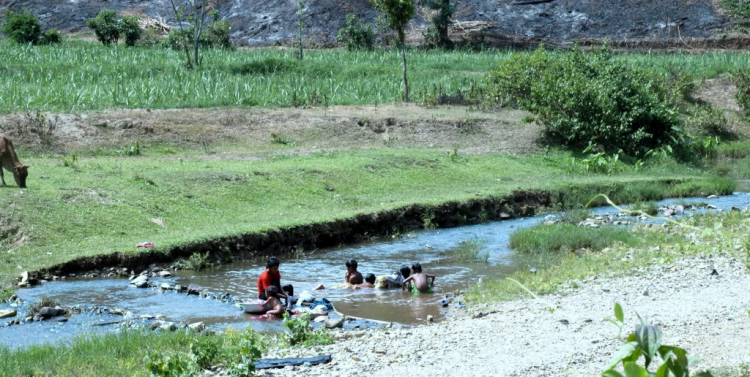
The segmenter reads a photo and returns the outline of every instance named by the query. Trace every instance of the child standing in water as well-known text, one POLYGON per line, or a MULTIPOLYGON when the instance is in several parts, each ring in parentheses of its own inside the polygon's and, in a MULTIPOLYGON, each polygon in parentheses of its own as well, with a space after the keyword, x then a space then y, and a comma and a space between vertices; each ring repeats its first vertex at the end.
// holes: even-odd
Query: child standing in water
POLYGON ((422 267, 420 263, 413 264, 411 269, 413 274, 404 280, 402 286, 402 290, 406 289, 408 285, 409 289, 411 289, 413 293, 432 293, 432 286, 434 285, 435 275, 431 275, 422 273, 422 267))

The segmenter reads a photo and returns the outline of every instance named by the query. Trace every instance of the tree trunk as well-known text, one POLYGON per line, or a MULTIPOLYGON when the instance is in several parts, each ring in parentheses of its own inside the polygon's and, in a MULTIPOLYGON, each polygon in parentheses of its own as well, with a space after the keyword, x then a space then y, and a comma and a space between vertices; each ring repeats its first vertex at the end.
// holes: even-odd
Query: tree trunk
POLYGON ((182 18, 174 2, 174 0, 170 0, 175 16, 177 22, 179 26, 181 35, 180 37, 181 43, 183 46, 186 57, 187 68, 192 69, 191 57, 190 54, 187 41, 188 36, 186 35, 182 26, 182 18))
POLYGON ((403 72, 403 90, 404 88, 403 96, 403 102, 410 102, 409 97, 409 88, 407 76, 407 64, 405 46, 405 34, 403 30, 399 31, 399 36, 401 47, 401 52, 403 72))
POLYGON ((204 26, 205 20, 205 16, 206 0, 201 0, 201 6, 200 23, 197 18, 194 23, 194 29, 195 33, 194 38, 194 55, 195 63, 194 63, 196 67, 200 65, 199 53, 199 49, 200 37, 202 33, 204 26))

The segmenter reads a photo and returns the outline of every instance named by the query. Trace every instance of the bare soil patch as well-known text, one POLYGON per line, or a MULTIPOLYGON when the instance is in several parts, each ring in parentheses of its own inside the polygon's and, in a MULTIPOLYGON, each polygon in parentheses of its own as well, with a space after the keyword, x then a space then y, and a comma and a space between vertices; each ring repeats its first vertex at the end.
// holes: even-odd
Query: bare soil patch
MULTIPOLYGON (((287 143, 285 151, 294 153, 391 147, 408 148, 451 148, 455 146, 464 153, 483 153, 496 152, 514 154, 527 154, 537 150, 541 127, 533 123, 522 123, 521 119, 529 114, 523 111, 505 110, 488 112, 473 110, 463 106, 426 108, 415 105, 388 104, 375 106, 355 106, 267 109, 213 109, 117 110, 84 114, 46 114, 47 118, 55 120, 51 150, 62 153, 83 150, 128 148, 137 142, 143 145, 162 144, 204 149, 209 155, 216 149, 242 151, 234 157, 250 158, 261 157, 267 151, 279 152, 279 140, 274 144, 272 134, 287 143)), ((0 115, 0 133, 4 133, 15 140, 20 148, 43 149, 44 143, 37 134, 26 131, 17 125, 28 121, 25 114, 0 115)), ((233 157, 223 153, 218 156, 224 159, 233 157)))

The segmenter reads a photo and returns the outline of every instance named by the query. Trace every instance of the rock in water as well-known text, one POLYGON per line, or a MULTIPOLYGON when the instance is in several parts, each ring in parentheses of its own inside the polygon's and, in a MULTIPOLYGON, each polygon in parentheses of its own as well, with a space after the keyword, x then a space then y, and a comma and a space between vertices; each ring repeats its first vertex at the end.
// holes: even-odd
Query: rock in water
POLYGON ((42 308, 41 308, 38 314, 41 317, 46 319, 62 315, 65 312, 61 309, 50 307, 44 307, 42 308))
POLYGON ((162 283, 164 284, 161 284, 160 288, 163 290, 169 290, 173 288, 167 283, 162 283))
POLYGON ((674 211, 676 215, 683 215, 685 209, 683 205, 677 205, 674 211))
POLYGON ((175 331, 178 329, 177 325, 173 322, 166 322, 161 325, 160 328, 165 331, 175 331))
POLYGON ((187 292, 188 290, 188 294, 192 294, 197 295, 203 292, 204 288, 196 284, 190 284, 188 287, 187 292))
POLYGON ((170 277, 173 275, 168 271, 161 271, 157 274, 161 277, 170 277))
POLYGON ((344 319, 328 319, 325 323, 325 327, 329 329, 338 328, 342 328, 344 323, 344 319))
POLYGON ((147 276, 143 275, 139 275, 129 283, 133 285, 137 288, 147 288, 148 286, 149 280, 147 276))
POLYGON ((319 316, 312 321, 317 322, 325 322, 330 318, 327 316, 319 316))
POLYGON ((429 314, 426 318, 427 321, 430 322, 434 322, 434 316, 430 315, 429 314))
POLYGON ((196 332, 201 332, 205 329, 205 325, 204 322, 199 322, 188 325, 188 327, 189 329, 196 332))
POLYGON ((670 216, 674 215, 675 211, 671 209, 666 209, 664 212, 664 216, 670 217, 670 216))
POLYGON ((158 320, 153 322, 152 322, 149 327, 151 330, 155 330, 159 328, 163 325, 163 322, 158 320))
POLYGON ((17 315, 17 311, 15 310, 0 310, 0 319, 5 318, 9 318, 14 317, 17 315))

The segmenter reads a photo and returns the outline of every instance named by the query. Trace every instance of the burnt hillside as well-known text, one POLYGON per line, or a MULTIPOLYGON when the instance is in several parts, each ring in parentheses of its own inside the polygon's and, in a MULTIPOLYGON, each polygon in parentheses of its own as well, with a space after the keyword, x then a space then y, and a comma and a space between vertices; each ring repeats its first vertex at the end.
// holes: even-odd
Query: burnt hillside
MULTIPOLYGON (((716 30, 726 25, 727 20, 710 0, 461 0, 453 2, 457 8, 456 21, 481 21, 497 23, 496 32, 520 36, 567 40, 586 38, 606 38, 617 40, 663 39, 677 37, 711 37, 716 30)), ((296 25, 296 0, 209 0, 210 5, 234 23, 233 38, 239 45, 258 45, 273 44, 291 39, 296 25)), ((28 8, 40 17, 45 28, 55 28, 69 32, 81 31, 86 20, 102 9, 114 9, 128 13, 140 14, 174 23, 169 0, 0 0, 0 10, 8 9, 19 10, 28 8)), ((334 42, 336 30, 342 26, 347 13, 355 13, 371 21, 375 21, 377 14, 367 0, 308 0, 307 12, 304 20, 307 34, 322 43, 334 42)), ((412 21, 415 28, 423 27, 426 23, 422 12, 412 21)))

